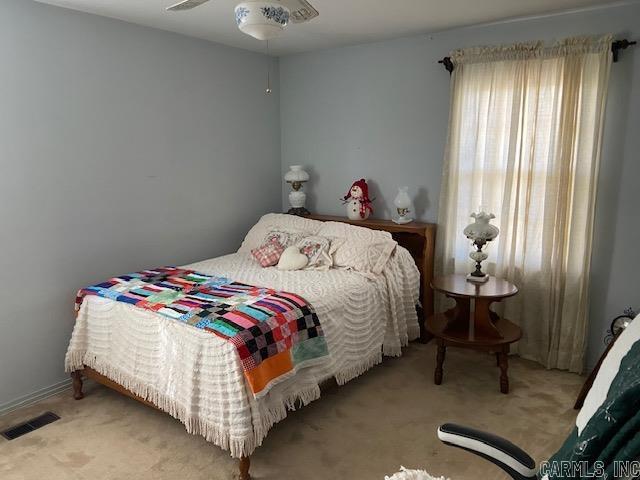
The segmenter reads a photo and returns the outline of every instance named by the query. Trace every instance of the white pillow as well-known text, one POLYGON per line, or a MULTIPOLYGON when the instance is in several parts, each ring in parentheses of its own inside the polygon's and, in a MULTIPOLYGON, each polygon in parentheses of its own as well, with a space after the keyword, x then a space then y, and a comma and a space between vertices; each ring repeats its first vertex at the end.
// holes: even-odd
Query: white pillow
POLYGON ((238 251, 240 253, 248 253, 253 249, 257 248, 263 244, 265 238, 270 231, 275 230, 283 230, 298 233, 302 236, 316 235, 322 225, 322 222, 293 215, 269 213, 261 217, 259 221, 251 228, 244 239, 242 244, 238 251))
POLYGON ((397 245, 389 232, 371 229, 338 222, 325 222, 320 229, 318 235, 326 237, 335 237, 344 241, 338 246, 333 254, 333 266, 350 269, 369 274, 380 274, 383 270, 392 253, 397 245))
POLYGON ((298 240, 296 244, 300 251, 308 257, 309 261, 305 268, 321 270, 329 270, 333 265, 333 260, 332 256, 335 250, 343 241, 342 239, 334 238, 333 239, 321 236, 314 235, 304 237, 298 240))
POLYGON ((269 243, 275 241, 286 247, 288 247, 296 244, 303 238, 303 234, 296 231, 278 230, 273 230, 268 233, 262 243, 269 243))
POLYGON ((297 246, 291 246, 286 248, 280 257, 277 267, 280 270, 300 270, 304 268, 308 263, 308 257, 301 252, 297 246))

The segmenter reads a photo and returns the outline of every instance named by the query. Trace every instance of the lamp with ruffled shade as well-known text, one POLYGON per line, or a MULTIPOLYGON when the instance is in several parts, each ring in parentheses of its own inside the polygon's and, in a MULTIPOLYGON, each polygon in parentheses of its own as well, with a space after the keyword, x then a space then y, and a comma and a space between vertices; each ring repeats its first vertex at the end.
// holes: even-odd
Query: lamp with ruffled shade
POLYGON ((301 189, 303 184, 309 180, 309 174, 305 171, 301 165, 292 165, 284 177, 285 182, 291 184, 292 190, 288 196, 291 207, 286 213, 303 216, 310 215, 310 212, 305 208, 306 198, 306 194, 301 189))
POLYGON ((485 283, 490 277, 481 270, 481 262, 488 258, 487 253, 482 251, 483 247, 498 236, 499 232, 498 227, 490 224, 490 220, 494 219, 495 215, 491 213, 486 213, 482 207, 479 212, 470 215, 475 221, 464 229, 464 235, 473 242, 476 250, 469 254, 470 258, 476 262, 476 266, 475 271, 467 275, 467 281, 475 283, 485 283))

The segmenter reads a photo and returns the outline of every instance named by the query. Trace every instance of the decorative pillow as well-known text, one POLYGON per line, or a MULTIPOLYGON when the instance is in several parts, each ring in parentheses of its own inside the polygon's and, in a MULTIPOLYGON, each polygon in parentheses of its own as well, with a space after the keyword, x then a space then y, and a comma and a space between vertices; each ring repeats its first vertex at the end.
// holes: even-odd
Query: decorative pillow
POLYGON ((331 248, 332 242, 329 238, 321 236, 308 236, 299 240, 296 244, 302 254, 303 254, 309 259, 306 268, 320 269, 324 270, 328 269, 334 264, 331 255, 331 248))
POLYGON ((238 252, 248 253, 253 249, 260 247, 263 244, 265 236, 272 230, 280 230, 299 233, 302 236, 313 235, 317 235, 323 223, 319 221, 288 214, 279 214, 271 213, 263 216, 260 219, 248 232, 238 252))
POLYGON ((287 247, 295 245, 303 236, 303 234, 299 232, 293 231, 277 230, 273 230, 268 233, 264 239, 263 243, 268 243, 273 241, 277 241, 286 248, 287 247))
POLYGON ((333 254, 333 266, 342 268, 351 269, 367 274, 380 274, 384 268, 397 245, 389 232, 377 230, 336 222, 325 222, 317 235, 328 237, 335 237, 344 241, 338 246, 333 254))
POLYGON ((255 259, 259 262, 262 267, 268 267, 276 265, 279 261, 281 256, 286 248, 281 243, 275 240, 264 244, 258 248, 251 250, 251 253, 255 259))
POLYGON ((299 270, 304 268, 308 263, 308 259, 306 255, 302 254, 297 246, 290 246, 284 250, 276 267, 280 270, 299 270))

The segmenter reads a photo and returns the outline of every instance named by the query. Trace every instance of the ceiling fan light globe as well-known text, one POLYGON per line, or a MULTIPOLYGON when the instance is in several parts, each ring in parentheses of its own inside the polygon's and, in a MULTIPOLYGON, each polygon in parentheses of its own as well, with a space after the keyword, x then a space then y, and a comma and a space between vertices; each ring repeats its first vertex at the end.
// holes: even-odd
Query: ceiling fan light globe
POLYGON ((262 41, 269 40, 277 37, 281 35, 283 31, 283 27, 266 24, 245 24, 240 24, 239 28, 242 32, 257 39, 262 41))
POLYGON ((259 40, 269 40, 278 36, 282 33, 290 18, 290 12, 287 7, 277 2, 259 1, 247 1, 238 4, 235 8, 236 21, 239 28, 242 32, 259 40))

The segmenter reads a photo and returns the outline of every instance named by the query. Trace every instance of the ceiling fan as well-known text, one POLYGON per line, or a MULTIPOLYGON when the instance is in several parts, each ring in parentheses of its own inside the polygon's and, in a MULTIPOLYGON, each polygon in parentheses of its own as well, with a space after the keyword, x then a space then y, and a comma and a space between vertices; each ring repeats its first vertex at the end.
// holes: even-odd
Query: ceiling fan
MULTIPOLYGON (((282 32, 289 22, 296 23, 306 22, 318 16, 319 12, 306 0, 295 0, 269 1, 249 0, 239 3, 235 8, 235 16, 238 27, 242 32, 260 40, 268 40, 277 36, 282 32)), ((165 10, 172 12, 191 10, 205 3, 210 0, 183 0, 169 7, 165 10)))

